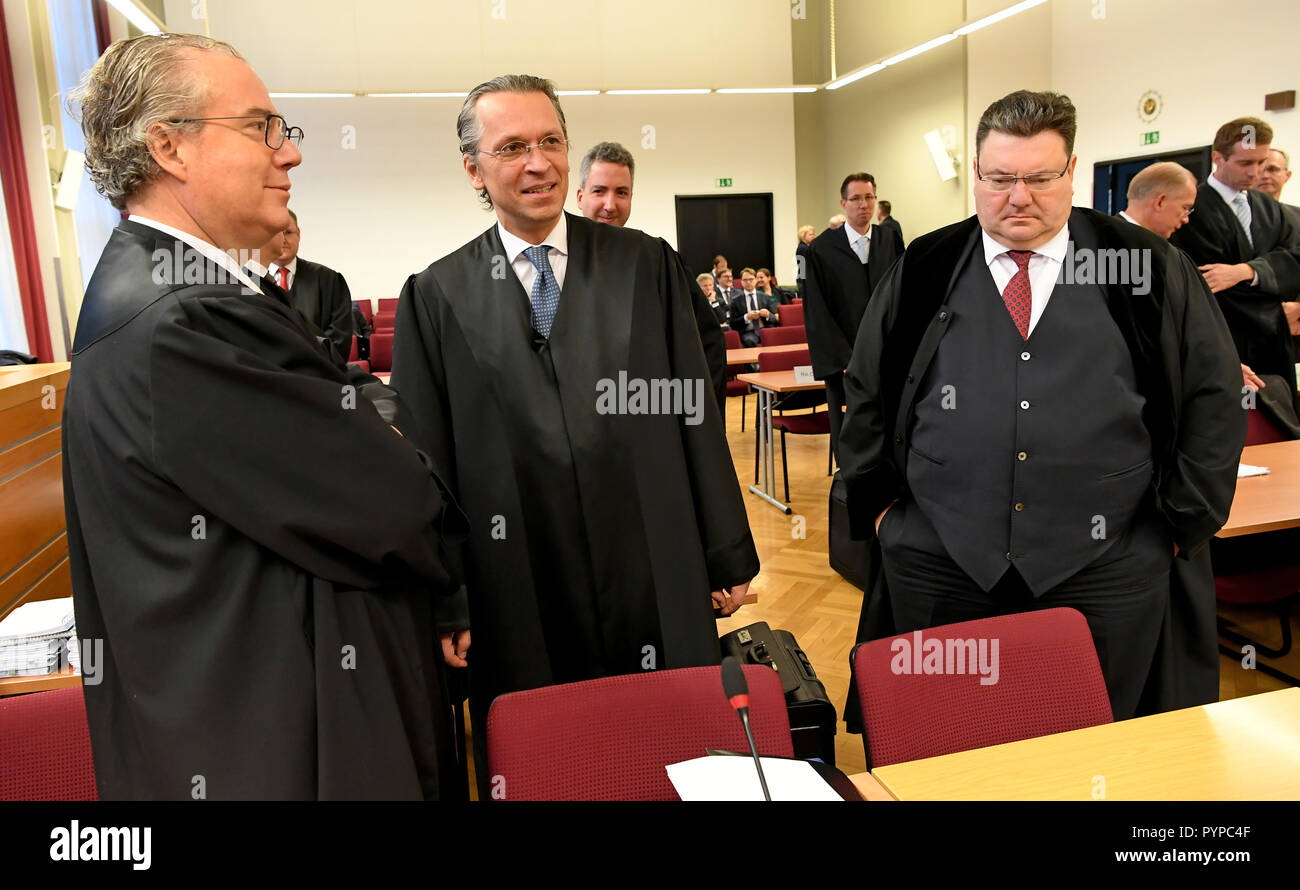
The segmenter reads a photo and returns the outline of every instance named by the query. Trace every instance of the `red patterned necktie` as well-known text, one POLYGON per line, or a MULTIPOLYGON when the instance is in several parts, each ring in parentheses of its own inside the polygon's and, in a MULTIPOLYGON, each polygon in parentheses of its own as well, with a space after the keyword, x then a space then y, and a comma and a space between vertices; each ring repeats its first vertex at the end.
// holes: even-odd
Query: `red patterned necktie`
POLYGON ((1003 291, 1002 296, 1006 307, 1022 338, 1027 341, 1029 323, 1032 310, 1032 301, 1030 281, 1028 271, 1028 264, 1034 252, 1021 250, 1010 250, 1006 252, 1017 265, 1017 270, 1012 277, 1003 291))
POLYGON ((287 292, 289 288, 288 277, 288 269, 283 267, 282 267, 277 270, 278 283, 281 288, 287 292))

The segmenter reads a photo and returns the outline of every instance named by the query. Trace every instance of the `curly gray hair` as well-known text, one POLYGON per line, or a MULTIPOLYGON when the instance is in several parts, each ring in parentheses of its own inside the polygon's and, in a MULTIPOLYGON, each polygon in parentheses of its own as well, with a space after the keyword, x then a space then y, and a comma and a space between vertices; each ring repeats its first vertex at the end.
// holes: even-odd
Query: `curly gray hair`
POLYGON ((196 130, 199 124, 170 124, 174 120, 189 117, 198 112, 207 100, 208 84, 186 64, 194 51, 222 52, 239 59, 243 58, 230 44, 197 35, 182 34, 145 35, 111 44, 70 96, 69 109, 80 122, 85 140, 86 168, 98 192, 119 210, 125 210, 127 200, 145 183, 155 179, 161 172, 150 152, 149 127, 162 122, 178 130, 196 130))
MULTIPOLYGON (((463 156, 475 156, 478 151, 483 128, 477 113, 477 101, 484 95, 497 92, 524 93, 541 92, 549 98, 556 112, 566 144, 568 140, 566 119, 551 81, 534 75, 513 74, 499 76, 476 86, 468 94, 457 117, 457 133, 460 150, 463 156)), ((485 188, 477 191, 485 209, 492 209, 493 201, 485 188)))

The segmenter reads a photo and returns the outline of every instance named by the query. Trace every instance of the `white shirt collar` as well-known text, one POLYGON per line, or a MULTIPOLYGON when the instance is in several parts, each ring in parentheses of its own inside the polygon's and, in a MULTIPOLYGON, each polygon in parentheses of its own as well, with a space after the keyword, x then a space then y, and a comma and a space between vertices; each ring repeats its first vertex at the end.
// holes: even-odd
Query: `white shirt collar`
MULTIPOLYGON (((523 253, 527 248, 538 245, 533 245, 506 230, 498 219, 497 226, 498 232, 506 252, 508 261, 513 264, 523 253)), ((549 234, 540 241, 567 257, 567 214, 562 212, 555 226, 549 234)))
POLYGON ((1216 174, 1212 173, 1207 179, 1207 183, 1231 206, 1238 195, 1243 193, 1239 190, 1233 189, 1219 180, 1216 174))
POLYGON ((287 265, 281 266, 277 263, 272 263, 268 268, 269 271, 273 273, 280 268, 287 268, 291 276, 296 276, 296 269, 298 258, 296 255, 287 265))
POLYGON ((230 254, 195 236, 149 218, 136 214, 130 214, 129 220, 151 227, 192 247, 206 257, 229 272, 254 292, 261 293, 261 289, 230 254))
MULTIPOLYGON (((1033 253, 1042 255, 1058 263, 1063 262, 1068 247, 1069 237, 1069 228, 1067 223, 1047 242, 1033 249, 1033 253)), ((1015 248, 1010 248, 998 242, 986 230, 981 229, 986 264, 991 264, 998 257, 1015 248)))
POLYGON ((1135 225, 1141 225, 1125 211, 1121 210, 1118 215, 1123 219, 1135 225))
POLYGON ((871 235, 871 225, 868 224, 866 233, 861 233, 854 230, 850 224, 846 221, 843 226, 849 241, 851 247, 855 246, 859 239, 865 237, 869 242, 871 235))

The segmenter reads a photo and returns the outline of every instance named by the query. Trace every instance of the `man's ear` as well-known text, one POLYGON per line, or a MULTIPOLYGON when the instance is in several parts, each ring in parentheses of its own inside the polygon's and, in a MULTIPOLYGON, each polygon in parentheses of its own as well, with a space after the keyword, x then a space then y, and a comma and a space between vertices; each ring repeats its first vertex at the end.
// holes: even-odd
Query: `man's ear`
POLYGON ((147 129, 147 138, 151 157, 163 172, 183 182, 187 181, 189 177, 186 148, 183 136, 176 129, 161 122, 156 122, 147 129))
POLYGON ((576 192, 575 200, 580 206, 582 200, 583 192, 583 188, 579 187, 576 192))
POLYGON ((472 186, 476 189, 484 189, 485 185, 480 174, 479 166, 473 156, 469 155, 463 155, 463 165, 472 186))

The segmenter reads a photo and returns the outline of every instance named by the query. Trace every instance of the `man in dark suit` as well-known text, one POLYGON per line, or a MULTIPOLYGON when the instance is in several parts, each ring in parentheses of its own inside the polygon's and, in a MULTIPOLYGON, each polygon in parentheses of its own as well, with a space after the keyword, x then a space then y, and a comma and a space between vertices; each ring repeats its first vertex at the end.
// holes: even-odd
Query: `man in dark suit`
POLYGON ((733 286, 733 272, 725 266, 714 271, 717 295, 728 307, 740 291, 733 286))
POLYGON ((355 332, 352 317, 352 303, 348 286, 341 274, 321 264, 301 259, 298 255, 301 234, 296 214, 290 209, 291 223, 284 231, 282 253, 268 266, 268 275, 288 294, 293 305, 328 338, 340 360, 346 362, 351 350, 351 341, 355 332))
MULTIPOLYGON (((867 596, 859 638, 1058 606, 1076 608, 1087 619, 1116 720, 1133 716, 1145 691, 1169 604, 1171 561, 1196 555, 1228 517, 1245 430, 1239 367, 1220 312, 1188 257, 1142 228, 1088 209, 1072 207, 1076 111, 1066 96, 1021 90, 991 104, 980 118, 973 169, 976 216, 916 239, 878 287, 864 316, 845 383, 849 403, 839 446, 853 536, 879 539, 884 583, 867 596)), ((1201 636, 1183 663, 1216 663, 1214 641, 1201 636)), ((1212 589, 1193 607, 1213 615, 1212 589)))
MULTIPOLYGON (((1270 146, 1269 156, 1261 166, 1259 176, 1255 187, 1280 202, 1282 189, 1290 179, 1293 172, 1289 168, 1289 156, 1287 152, 1275 146, 1270 146)), ((1300 359, 1300 336, 1300 293, 1285 294, 1286 299, 1283 303, 1283 308, 1293 340, 1296 354, 1300 359)), ((1300 234, 1300 205, 1281 203, 1282 211, 1287 215, 1294 230, 1300 234)))
POLYGON ((730 306, 719 297, 715 288, 713 276, 709 273, 702 273, 696 277, 696 281, 709 304, 710 309, 721 330, 730 330, 730 306))
POLYGON ((1171 242, 1192 256, 1218 300, 1242 362, 1261 375, 1276 374, 1285 380, 1290 393, 1297 388, 1290 328, 1283 304, 1300 291, 1300 236, 1277 200, 1253 187, 1261 165, 1268 159, 1273 130, 1263 119, 1242 116, 1220 127, 1211 146, 1214 171, 1198 191, 1194 212, 1188 223, 1172 235, 1171 242))
POLYGON ((878 201, 878 225, 883 228, 889 228, 895 231, 898 236, 900 242, 904 241, 900 225, 892 216, 892 205, 890 201, 882 199, 878 201))
POLYGON ((767 294, 757 290, 756 284, 757 280, 755 270, 747 267, 741 273, 742 290, 733 297, 730 304, 730 325, 740 336, 743 346, 752 347, 760 345, 762 328, 774 326, 776 322, 768 303, 770 299, 767 294))
POLYGON ((861 319, 875 286, 903 252, 902 240, 897 232, 872 224, 876 198, 874 177, 868 173, 852 173, 842 181, 839 200, 846 213, 844 225, 821 232, 809 245, 805 280, 801 289, 804 301, 804 316, 814 375, 825 382, 833 443, 838 441, 845 395, 842 375, 849 362, 861 319))

